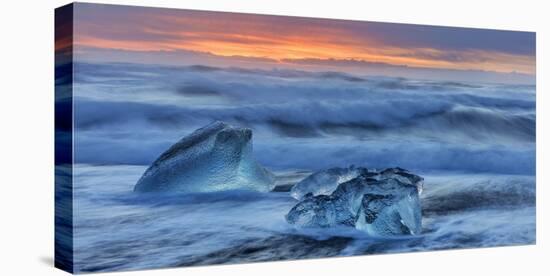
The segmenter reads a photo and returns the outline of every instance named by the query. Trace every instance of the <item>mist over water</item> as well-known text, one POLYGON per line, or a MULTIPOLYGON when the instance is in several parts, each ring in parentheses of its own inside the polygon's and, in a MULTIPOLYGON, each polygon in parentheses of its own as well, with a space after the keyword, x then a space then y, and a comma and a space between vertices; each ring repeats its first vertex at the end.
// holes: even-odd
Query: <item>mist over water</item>
POLYGON ((335 72, 326 73, 283 70, 258 70, 199 66, 169 67, 123 64, 94 64, 78 63, 76 67, 75 100, 78 107, 76 111, 76 161, 83 163, 106 164, 149 164, 169 146, 194 130, 216 120, 251 128, 254 134, 254 151, 263 165, 280 169, 321 169, 330 166, 345 166, 359 164, 373 167, 404 166, 413 170, 450 170, 526 174, 535 174, 535 87, 526 85, 508 85, 427 81, 393 78, 358 76, 335 72))
POLYGON ((75 159, 78 164, 74 170, 75 262, 77 271, 129 270, 147 268, 275 260, 524 244, 535 243, 535 86, 451 82, 353 75, 337 72, 310 72, 278 69, 262 70, 200 66, 174 67, 148 65, 75 63, 75 159), (403 167, 425 178, 425 187, 421 199, 423 211, 423 232, 420 236, 375 239, 353 229, 295 229, 285 222, 284 216, 297 202, 286 192, 260 193, 237 191, 189 195, 137 195, 132 192, 133 187, 148 165, 170 146, 196 129, 216 120, 253 129, 254 158, 276 173, 279 185, 292 185, 316 170, 354 165, 372 168, 403 167))

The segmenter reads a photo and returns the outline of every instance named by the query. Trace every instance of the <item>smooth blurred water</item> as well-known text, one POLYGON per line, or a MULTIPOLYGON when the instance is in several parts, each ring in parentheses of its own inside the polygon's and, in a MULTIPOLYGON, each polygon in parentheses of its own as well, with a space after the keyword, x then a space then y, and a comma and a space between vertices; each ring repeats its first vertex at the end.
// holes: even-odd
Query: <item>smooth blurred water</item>
MULTIPOLYGON (((286 223, 284 216, 297 202, 286 192, 263 193, 236 191, 190 195, 156 196, 132 194, 133 186, 147 166, 112 165, 108 166, 78 165, 74 171, 75 190, 74 221, 75 269, 80 272, 92 271, 128 270, 180 266, 231 263, 399 252, 527 244, 535 243, 535 181, 533 176, 479 174, 442 174, 424 175, 426 181, 423 196, 423 234, 419 236, 382 239, 374 239, 352 228, 320 229, 296 229, 286 223)), ((299 180, 305 173, 279 172, 279 184, 288 184, 288 179, 299 180)))
POLYGON ((309 72, 277 69, 261 70, 196 66, 178 67, 126 64, 99 64, 75 63, 76 76, 74 88, 75 106, 75 158, 77 163, 149 165, 170 146, 189 133, 216 120, 252 129, 255 156, 262 165, 281 170, 292 168, 318 170, 339 166, 401 167, 414 171, 435 170, 513 174, 535 174, 536 104, 535 86, 474 83, 463 83, 366 76, 355 76, 338 72, 309 72))

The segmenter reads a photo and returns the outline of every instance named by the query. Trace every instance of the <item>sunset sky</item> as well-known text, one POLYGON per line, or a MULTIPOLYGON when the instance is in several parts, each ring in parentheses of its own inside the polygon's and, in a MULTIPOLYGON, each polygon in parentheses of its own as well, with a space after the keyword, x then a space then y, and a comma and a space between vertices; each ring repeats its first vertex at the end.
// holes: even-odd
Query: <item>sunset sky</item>
POLYGON ((234 66, 244 63, 249 67, 294 67, 316 69, 327 67, 348 68, 387 66, 469 71, 485 71, 535 76, 535 33, 412 25, 275 16, 122 6, 77 4, 75 11, 75 44, 77 52, 90 59, 105 57, 126 57, 125 61, 144 63, 173 63, 174 59, 180 60, 183 64, 208 62, 214 60, 223 65, 234 66))

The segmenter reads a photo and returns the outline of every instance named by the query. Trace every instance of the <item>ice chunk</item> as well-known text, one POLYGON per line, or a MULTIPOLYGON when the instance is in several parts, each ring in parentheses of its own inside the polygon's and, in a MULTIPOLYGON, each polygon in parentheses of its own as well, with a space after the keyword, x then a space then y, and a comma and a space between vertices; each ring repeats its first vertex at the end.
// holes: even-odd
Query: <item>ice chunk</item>
POLYGON ((183 138, 163 153, 145 172, 134 187, 134 191, 138 192, 165 191, 190 193, 188 192, 206 192, 237 189, 245 189, 261 191, 270 191, 274 186, 274 175, 256 162, 252 153, 252 133, 251 129, 234 127, 222 122, 214 122, 202 128, 183 138))
POLYGON ((401 235, 408 234, 419 234, 421 230, 421 209, 419 197, 420 189, 418 183, 421 183, 423 179, 402 169, 397 168, 378 172, 372 172, 364 171, 355 178, 341 184, 329 195, 307 195, 304 199, 291 209, 286 218, 289 223, 302 227, 330 227, 340 225, 353 227, 366 232, 370 235, 375 236, 401 235))
POLYGON ((309 197, 292 208, 290 212, 286 216, 287 221, 292 224, 298 225, 304 227, 329 227, 335 225, 336 223, 334 205, 330 196, 322 195, 314 197, 309 197))
POLYGON ((367 168, 350 166, 349 168, 332 168, 314 173, 304 179, 293 186, 290 193, 293 198, 300 199, 309 194, 316 196, 319 195, 330 195, 337 187, 340 184, 350 180, 356 177, 363 172, 368 172, 367 168))
POLYGON ((417 175, 413 174, 402 168, 397 167, 395 168, 389 168, 382 171, 378 174, 375 178, 379 180, 392 178, 398 180, 403 183, 417 186, 418 192, 420 194, 422 193, 424 180, 423 178, 417 175))
POLYGON ((389 168, 381 171, 373 170, 369 170, 364 167, 357 167, 351 166, 348 168, 332 168, 316 172, 307 177, 292 187, 291 192, 291 196, 297 199, 302 199, 307 195, 329 195, 337 188, 339 184, 346 182, 362 174, 368 175, 372 178, 377 180, 392 179, 396 179, 404 183, 417 186, 419 193, 421 193, 423 185, 423 179, 416 175, 412 174, 401 168, 389 168))
POLYGON ((355 225, 357 229, 362 230, 373 236, 406 235, 411 235, 420 234, 422 229, 421 224, 421 211, 419 197, 415 191, 397 196, 393 194, 365 194, 362 199, 355 225))

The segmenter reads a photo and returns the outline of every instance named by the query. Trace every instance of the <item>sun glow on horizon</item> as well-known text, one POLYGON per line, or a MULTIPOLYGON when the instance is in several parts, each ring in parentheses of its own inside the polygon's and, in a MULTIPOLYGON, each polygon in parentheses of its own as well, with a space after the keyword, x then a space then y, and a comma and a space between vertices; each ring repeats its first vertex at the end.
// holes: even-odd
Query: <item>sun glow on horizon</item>
MULTIPOLYGON (((390 43, 378 34, 369 36, 370 26, 368 22, 356 22, 321 20, 252 15, 217 13, 213 16, 204 16, 209 12, 176 11, 177 15, 155 14, 144 14, 128 12, 125 22, 115 16, 108 16, 102 21, 82 20, 76 23, 80 30, 74 41, 76 46, 146 52, 182 50, 210 54, 214 56, 247 58, 282 63, 299 62, 305 60, 315 60, 332 61, 336 65, 352 60, 358 64, 378 63, 401 66, 424 68, 490 71, 505 73, 514 72, 528 74, 535 74, 535 56, 482 48, 478 49, 464 47, 460 48, 440 47, 438 41, 446 38, 435 36, 422 44, 414 40, 401 43, 390 43), (109 30, 105 28, 104 23, 112 23, 109 30)), ((386 37, 399 36, 403 34, 387 33, 386 37)))

